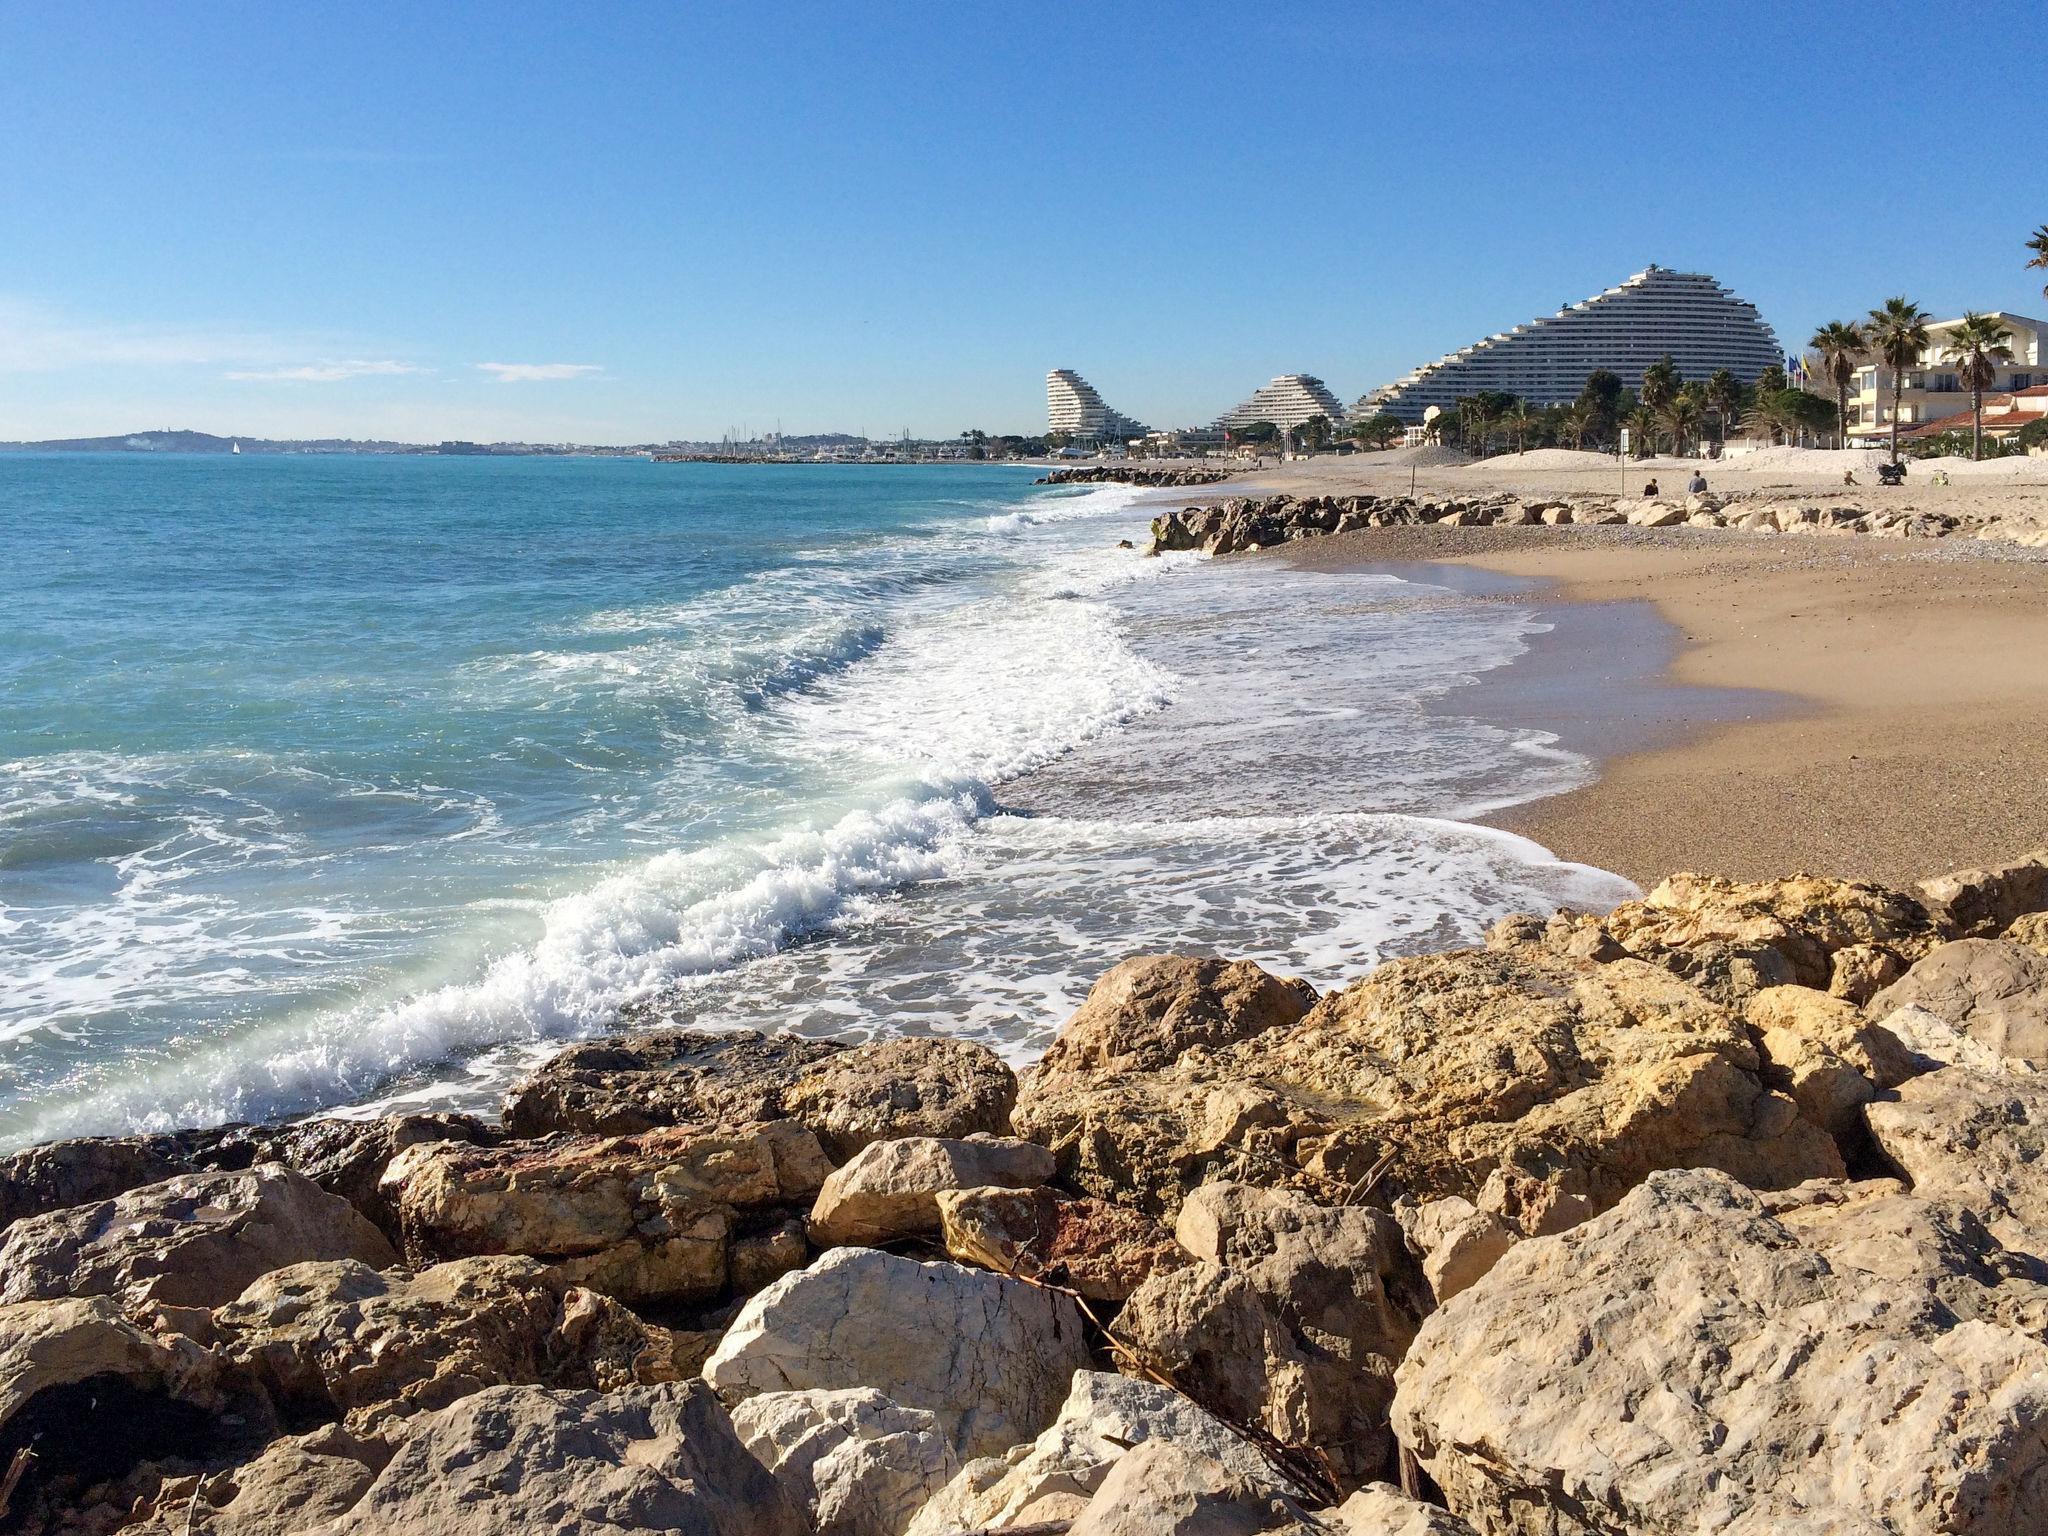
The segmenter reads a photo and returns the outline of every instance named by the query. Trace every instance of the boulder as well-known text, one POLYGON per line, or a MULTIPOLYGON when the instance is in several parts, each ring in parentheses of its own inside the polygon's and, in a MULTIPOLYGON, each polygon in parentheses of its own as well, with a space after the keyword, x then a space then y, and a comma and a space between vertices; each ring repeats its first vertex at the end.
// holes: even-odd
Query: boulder
POLYGON ((352 1259, 375 1268, 397 1262, 389 1241, 348 1203, 280 1165, 270 1164, 242 1173, 180 1175, 95 1204, 52 1212, 16 1222, 0 1241, 0 1303, 68 1296, 107 1296, 133 1312, 161 1306, 211 1308, 229 1303, 263 1273, 307 1260, 352 1259))
POLYGON ((1437 1305, 1468 1287, 1490 1269, 1517 1239, 1519 1234, 1495 1211, 1484 1209, 1464 1197, 1450 1196, 1420 1204, 1405 1201, 1397 1212, 1412 1251, 1419 1256, 1423 1276, 1437 1305))
POLYGON ((489 1148, 446 1143, 410 1147, 391 1163, 384 1182, 395 1200, 409 1258, 418 1267, 443 1259, 497 1253, 522 1254, 549 1260, 563 1278, 631 1304, 707 1301, 727 1289, 737 1211, 808 1205, 830 1169, 814 1135, 800 1124, 786 1120, 727 1132, 671 1127, 615 1138, 566 1136, 489 1148))
POLYGON ((1951 934, 1956 937, 1995 937, 2022 915, 2048 910, 2048 847, 2009 863, 1989 868, 1957 871, 1921 882, 1919 893, 1928 906, 1941 912, 1951 934))
POLYGON ((1518 1244, 1491 1272, 1427 1319, 1399 1371, 1394 1427, 1443 1491, 1449 1508, 1482 1532, 1884 1530, 2015 1532, 2033 1528, 2048 1458, 2048 1344, 2010 1329, 1958 1316, 1920 1287, 1837 1266, 1766 1210, 1758 1196, 1714 1170, 1657 1172, 1611 1211, 1558 1236, 1518 1244))
POLYGON ((265 1275, 213 1318, 218 1347, 225 1359, 297 1421, 343 1418, 355 1429, 368 1430, 441 1406, 489 1386, 530 1384, 606 1390, 679 1378, 674 1335, 643 1323, 613 1301, 565 1284, 537 1259, 495 1256, 452 1261, 414 1273, 399 1268, 378 1272, 354 1262, 301 1264, 265 1275))
POLYGON ((606 1536, 645 1536, 677 1530, 707 1536, 808 1536, 810 1523, 800 1508, 742 1446, 714 1395, 700 1384, 671 1384, 602 1394, 527 1386, 489 1387, 421 1420, 355 1506, 321 1536, 606 1536))
POLYGON ((494 1129, 472 1116, 434 1113, 388 1116, 365 1120, 327 1118, 253 1130, 247 1134, 259 1150, 258 1160, 282 1162, 326 1190, 345 1199, 395 1243, 401 1240, 397 1214, 381 1181, 390 1161, 408 1147, 437 1142, 488 1144, 498 1139, 494 1129))
POLYGON ((1322 1525, 1344 1536, 1475 1536, 1472 1527, 1444 1509, 1409 1497, 1391 1484, 1375 1483, 1357 1491, 1336 1508, 1322 1513, 1322 1525))
POLYGON ((662 1030, 585 1042, 560 1053, 512 1088, 504 1104, 505 1124, 517 1135, 532 1137, 567 1131, 618 1135, 677 1125, 727 1131, 792 1117, 814 1131, 836 1161, 874 1140, 909 1135, 952 1137, 1008 1133, 1016 1076, 990 1050, 968 1042, 934 1037, 903 1037, 855 1047, 787 1035, 662 1030))
POLYGON ((951 1444, 930 1412, 900 1407, 870 1388, 767 1393, 739 1402, 732 1411, 733 1427, 744 1445, 812 1519, 819 1536, 901 1536, 919 1510, 950 1481, 960 1466, 951 1444))
POLYGON ((2004 939, 1964 939, 1939 946, 1914 964, 1903 977, 1874 996, 1869 1006, 1874 1018, 1907 1006, 1920 1007, 1958 1027, 1999 1056, 2048 1066, 2048 954, 2004 939))
POLYGON ((920 1263, 872 1249, 834 1248, 804 1270, 786 1276, 748 1300, 704 1366, 704 1377, 731 1403, 769 1391, 871 1387, 901 1406, 931 1411, 962 1458, 996 1453, 1034 1435, 1054 1418, 1075 1370, 1090 1363, 1080 1315, 1071 1301, 1055 1292, 949 1263, 920 1263))
POLYGON ((1804 987, 1780 986, 1760 990, 1747 1001, 1743 1015, 1757 1032, 1766 1062, 1766 1080, 1792 1096, 1805 1118, 1827 1129, 1846 1152, 1860 1150, 1862 1133, 1861 1106, 1878 1094, 1922 1070, 1918 1060, 1901 1042, 1844 999, 1804 987))
POLYGON ((1047 1189, 1024 1190, 983 1188, 943 1192, 936 1197, 944 1246, 952 1259, 1001 1272, 1042 1279, 1070 1288, 1089 1300, 1123 1302, 1152 1273, 1186 1266, 1190 1259, 1163 1225, 1143 1213, 1099 1199, 1047 1189))
POLYGON ((163 1136, 119 1138, 84 1138, 37 1144, 0 1159, 0 1232, 22 1218, 81 1205, 99 1205, 142 1185, 158 1182, 192 1170, 190 1160, 173 1137, 163 1136))
POLYGON ((1873 884, 1800 876, 1778 881, 1738 882, 1706 875, 1678 874, 1662 882, 1640 901, 1621 904, 1604 921, 1609 932, 1630 952, 1651 959, 1672 951, 1729 950, 1750 956, 1764 951, 1782 961, 1789 974, 1782 979, 1825 991, 1832 981, 1834 953, 1854 945, 1883 947, 1909 960, 1924 952, 1939 936, 1927 908, 1910 895, 1873 884))
POLYGON ((200 1402, 213 1399, 217 1363, 209 1352, 183 1335, 157 1336, 123 1317, 111 1299, 95 1297, 0 1304, 0 1433, 41 1394, 95 1380, 118 1379, 148 1392, 200 1402))
POLYGON ((1129 1452, 1112 1466, 1094 1497, 1068 1528, 1068 1536, 1258 1536, 1258 1532, 1289 1536, 1314 1536, 1321 1528, 1295 1500, 1283 1496, 1217 1462, 1163 1440, 1151 1440, 1129 1452))
POLYGON ((1496 1168, 1513 1175, 1514 1201, 1499 1210, 1522 1231, 1546 1230, 1607 1207, 1656 1167, 1719 1166, 1761 1187, 1843 1172, 1833 1140, 1763 1079, 1764 1064, 1744 1022, 1662 968, 1632 959, 1598 963, 1524 949, 1458 952, 1393 961, 1322 1001, 1296 1024, 1217 1048, 1196 1045, 1156 1071, 1061 1069, 1051 1059, 1030 1075, 1015 1113, 1020 1131, 1054 1149, 1067 1185, 1170 1215, 1190 1189, 1221 1180, 1292 1186, 1334 1205, 1374 1178, 1381 1198, 1476 1198, 1496 1168))
POLYGON ((379 1441, 361 1439, 337 1425, 325 1425, 310 1433, 277 1439, 252 1460, 222 1472, 165 1479, 158 1492, 153 1513, 138 1523, 121 1526, 121 1536, 309 1536, 355 1507, 390 1457, 390 1449, 379 1441))
POLYGON ((1103 974, 1043 1057, 1040 1069, 1056 1074, 1082 1070, 1157 1071, 1193 1047, 1217 1048, 1296 1024, 1317 999, 1304 982, 1272 976, 1252 963, 1191 956, 1157 955, 1126 959, 1103 974))
POLYGON ((819 1247, 876 1244, 939 1231, 938 1193, 986 1187, 1033 1188, 1054 1176, 1053 1154, 1032 1142, 992 1138, 964 1140, 910 1137, 870 1143, 827 1177, 810 1212, 809 1235, 819 1247))
POLYGON ((1892 950, 1875 945, 1856 944, 1837 950, 1830 957, 1831 972, 1828 990, 1830 995, 1858 1005, 1864 1004, 1881 989, 1897 979, 1903 973, 1904 964, 1892 950))
POLYGON ((1995 1075, 2028 1072, 2027 1064, 2007 1059, 1958 1026, 1918 1006, 1907 1006, 1883 1013, 1878 1026, 1895 1039, 1912 1058, 1918 1072, 1934 1071, 1946 1066, 1960 1066, 1995 1075))
POLYGON ((2025 946, 2038 952, 2048 954, 2048 912, 2034 912, 2017 917, 2006 928, 2001 936, 2008 942, 2025 946))
POLYGON ((956 1532, 1011 1529, 1073 1519, 1087 1507, 1113 1465, 1134 1447, 1158 1439, 1225 1466, 1230 1472, 1278 1497, 1298 1492, 1241 1434, 1172 1389, 1120 1375, 1085 1370, 1076 1372, 1070 1392, 1055 1421, 1033 1441, 998 1456, 972 1461, 915 1516, 904 1536, 953 1536, 956 1532))
POLYGON ((1630 525, 1646 528, 1659 528, 1671 526, 1683 522, 1687 515, 1681 505, 1654 501, 1648 501, 1627 511, 1626 520, 1630 525))
POLYGON ((1916 1196, 1954 1200, 1976 1214, 2005 1246, 2048 1262, 2048 1077, 1985 1073, 1951 1066, 1912 1080, 1864 1110, 1871 1134, 1885 1158, 1909 1180, 1916 1196))

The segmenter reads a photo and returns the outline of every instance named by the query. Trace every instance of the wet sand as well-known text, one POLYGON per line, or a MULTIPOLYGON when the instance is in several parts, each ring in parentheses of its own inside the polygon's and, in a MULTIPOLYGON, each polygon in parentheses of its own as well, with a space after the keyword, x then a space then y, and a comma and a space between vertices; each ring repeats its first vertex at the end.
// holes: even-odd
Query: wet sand
POLYGON ((2048 561, 1985 544, 1751 535, 1722 530, 1415 527, 1330 536, 1249 558, 1286 560, 1304 569, 1463 565, 1548 584, 1534 600, 1555 612, 1557 635, 1525 662, 1458 694, 1454 707, 1555 731, 1568 747, 1605 759, 1597 784, 1486 818, 1572 859, 1608 868, 1646 885, 1679 868, 1766 879, 1795 869, 1904 883, 1941 869, 2000 860, 2048 842, 2048 561), (1639 670, 1641 647, 1663 647, 1661 690, 1608 684, 1639 670), (1618 616, 1648 605, 1669 630, 1618 616))

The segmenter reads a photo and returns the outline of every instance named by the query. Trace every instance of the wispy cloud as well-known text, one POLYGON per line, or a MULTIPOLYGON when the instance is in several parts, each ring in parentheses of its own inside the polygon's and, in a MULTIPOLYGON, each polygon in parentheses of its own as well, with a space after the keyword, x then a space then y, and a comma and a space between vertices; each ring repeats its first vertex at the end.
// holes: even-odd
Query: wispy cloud
POLYGON ((388 377, 420 374, 426 370, 416 365, 390 360, 351 359, 304 365, 226 372, 224 378, 241 381, 328 383, 366 377, 388 377))
POLYGON ((484 362, 474 365, 480 370, 490 374, 500 383, 556 381, 587 377, 603 372, 601 365, 562 363, 517 363, 484 362))
POLYGON ((253 365, 274 362, 283 348, 277 338, 263 334, 189 326, 155 324, 123 325, 71 318, 39 306, 0 298, 0 372, 37 373, 84 367, 170 367, 233 364, 253 365))

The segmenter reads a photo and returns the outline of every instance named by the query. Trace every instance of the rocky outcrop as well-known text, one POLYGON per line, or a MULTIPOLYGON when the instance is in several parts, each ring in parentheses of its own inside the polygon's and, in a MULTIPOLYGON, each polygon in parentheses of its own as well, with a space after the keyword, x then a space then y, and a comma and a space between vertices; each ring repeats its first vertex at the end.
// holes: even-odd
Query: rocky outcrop
POLYGON ((664 1030, 582 1043, 563 1051, 513 1088, 504 1102, 505 1123, 517 1136, 534 1137, 568 1131, 623 1135, 671 1125, 726 1130, 791 1118, 811 1129, 835 1160, 844 1160, 872 1140, 913 1135, 961 1138, 976 1134, 1007 1135, 1016 1077, 993 1053, 972 1043, 935 1037, 904 1037, 853 1047, 791 1036, 664 1030))
POLYGON ((1733 1180, 1713 1171, 1657 1172, 1609 1213, 1555 1237, 1518 1244, 1490 1273, 1428 1318, 1401 1368, 1393 1422, 1459 1514, 1481 1532, 1871 1530, 2019 1531, 2033 1528, 2036 1493, 2048 1471, 2048 1343, 1954 1313, 1918 1286, 1834 1265, 1733 1180))
POLYGON ((1112 1466, 1133 1448, 1156 1440, 1174 1444, 1276 1497, 1301 1493, 1245 1437, 1170 1388, 1120 1375, 1085 1370, 1077 1372, 1057 1418, 1033 1441, 1013 1447, 1007 1453, 970 1462, 910 1523, 904 1536, 953 1536, 957 1532, 1026 1528, 1076 1518, 1089 1506, 1112 1466))
POLYGON ((1165 1440, 1152 1440, 1133 1449, 1111 1468, 1097 1492, 1068 1529, 1068 1536, 1205 1536, 1211 1532, 1242 1536, 1271 1532, 1271 1536, 1312 1536, 1319 1530, 1303 1506, 1223 1464, 1165 1440))
POLYGON ((496 1385, 542 1385, 603 1390, 673 1380, 690 1373, 672 1334, 644 1323, 613 1301, 562 1283, 544 1264, 529 1258, 484 1257, 453 1261, 414 1273, 399 1268, 378 1272, 353 1262, 301 1264, 266 1275, 214 1316, 214 1340, 223 1359, 296 1421, 344 1419, 357 1431, 371 1431, 496 1385))
POLYGON ((1031 1142, 992 1138, 965 1140, 916 1137, 871 1143, 825 1179, 808 1221, 811 1239, 820 1247, 847 1245, 870 1246, 940 1230, 939 1193, 987 1187, 1034 1188, 1052 1178, 1055 1160, 1047 1150, 1031 1142))
POLYGON ((767 1232, 812 1200, 830 1168, 813 1134, 801 1125, 785 1119, 728 1133, 675 1127, 615 1138, 566 1136, 493 1148, 444 1143, 413 1147, 393 1161, 384 1180, 397 1209, 407 1254, 416 1265, 480 1254, 522 1254, 547 1260, 561 1278, 632 1304, 701 1302, 720 1296, 732 1282, 745 1212, 767 1232))
POLYGON ((0 1244, 0 1303, 59 1297, 107 1296, 135 1313, 155 1307, 210 1308, 227 1304, 265 1273, 306 1260, 352 1259, 376 1268, 396 1262, 396 1254, 381 1233, 344 1201, 280 1165, 264 1165, 245 1173, 184 1175, 128 1192, 114 1199, 28 1218, 10 1226, 0 1244))
POLYGON ((1951 1199, 1974 1213, 2007 1246, 2048 1262, 2048 1076, 1991 1073, 1953 1066, 1909 1081, 1864 1111, 1871 1133, 1886 1160, 1909 1180, 1917 1196, 1951 1199))
POLYGON ((1964 939, 1935 948, 1871 1000, 1868 1008, 1875 1018, 1904 1007, 1919 1007, 1959 1028, 1996 1055, 2048 1068, 2048 953, 2002 939, 1964 939))
POLYGON ((1229 478, 1234 470, 1218 466, 1185 464, 1157 465, 1100 464, 1084 465, 1055 469, 1033 483, 1040 484, 1077 484, 1110 483, 1155 487, 1182 487, 1214 484, 1229 478))
POLYGON ((1988 868, 1956 871, 1926 880, 1918 887, 1922 899, 1932 908, 1941 912, 1948 929, 1958 938, 1987 938, 2001 935, 2023 916, 2048 911, 2048 848, 2043 848, 2009 863, 1988 868))
POLYGON ((1512 951, 1469 951, 1395 961, 1323 1000, 1297 1023, 1214 1049, 1196 1046, 1155 1072, 1036 1069, 1015 1113, 1019 1131, 1054 1148, 1063 1180, 1092 1194, 1171 1214, 1189 1189, 1224 1179, 1294 1187, 1336 1203, 1370 1178, 1385 1197, 1479 1199, 1497 1173, 1501 1183, 1493 1209, 1524 1232, 1547 1231, 1607 1207, 1657 1167, 1717 1166, 1761 1187, 1842 1174, 1842 1159, 1828 1134, 1764 1081, 1764 1063, 1744 1022, 1662 968, 1631 959, 1603 963, 1565 959, 1527 946, 1512 951))
POLYGON ((603 1394, 513 1386, 489 1388, 423 1419, 356 1504, 321 1536, 589 1536, 637 1536, 641 1533, 683 1531, 714 1536, 808 1536, 810 1524, 804 1513, 741 1444, 713 1394, 699 1384, 638 1388, 603 1394))
POLYGON ((1123 1302, 1153 1273, 1185 1267, 1191 1258, 1164 1226, 1149 1216, 1108 1201, 1042 1188, 1027 1190, 980 1188, 943 1192, 936 1197, 944 1248, 952 1259, 1008 1274, 1017 1274, 1067 1287, 1090 1301, 1123 1302))
POLYGON ((932 1412, 962 1458, 994 1454, 1034 1435, 1054 1419, 1074 1371, 1090 1363, 1080 1315, 1063 1295, 951 1263, 920 1263, 872 1249, 840 1248, 827 1253, 807 1269, 784 1277, 748 1301, 704 1366, 704 1377, 731 1403, 766 1392, 871 1387, 898 1405, 932 1412))
POLYGON ((357 1504, 391 1456, 390 1448, 380 1441, 362 1439, 335 1425, 328 1425, 307 1434, 280 1438, 250 1461, 219 1473, 167 1477, 156 1491, 153 1511, 139 1522, 121 1525, 122 1536, 314 1536, 357 1504))
POLYGON ((819 1536, 901 1536, 913 1518, 957 1473, 959 1460, 933 1413, 897 1405, 871 1388, 767 1393, 739 1402, 732 1411, 733 1424, 742 1442, 811 1517, 819 1536))
POLYGON ((1039 1070, 1055 1074, 1083 1071, 1151 1071, 1165 1066, 1193 1047, 1214 1049, 1297 1023, 1317 1000, 1306 983, 1275 977, 1250 962, 1161 954, 1124 960, 1103 974, 1042 1057, 1039 1070))

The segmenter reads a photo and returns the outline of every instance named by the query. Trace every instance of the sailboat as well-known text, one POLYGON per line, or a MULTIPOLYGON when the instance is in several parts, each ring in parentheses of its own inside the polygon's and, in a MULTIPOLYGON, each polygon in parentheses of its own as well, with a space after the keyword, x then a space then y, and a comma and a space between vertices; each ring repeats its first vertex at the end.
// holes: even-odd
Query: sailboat
POLYGON ((231 453, 239 455, 242 451, 237 441, 231 444, 231 453))

